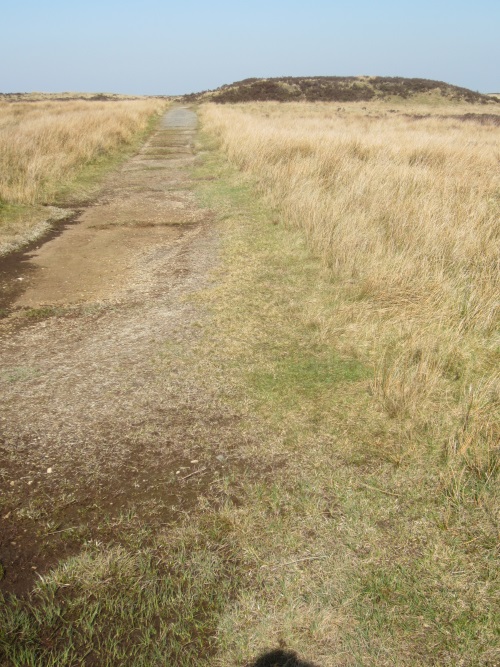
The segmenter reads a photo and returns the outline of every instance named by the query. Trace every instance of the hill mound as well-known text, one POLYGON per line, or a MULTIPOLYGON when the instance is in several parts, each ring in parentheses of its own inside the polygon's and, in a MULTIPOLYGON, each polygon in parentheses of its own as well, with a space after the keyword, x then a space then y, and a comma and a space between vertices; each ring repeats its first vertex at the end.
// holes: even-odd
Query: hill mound
POLYGON ((326 77, 283 77, 262 79, 252 78, 225 85, 215 90, 192 94, 185 96, 186 101, 212 101, 218 103, 233 103, 257 101, 331 101, 336 102, 367 101, 379 99, 417 99, 421 101, 427 97, 431 99, 440 98, 449 101, 486 104, 500 101, 490 96, 438 81, 417 78, 360 76, 356 77, 326 77))

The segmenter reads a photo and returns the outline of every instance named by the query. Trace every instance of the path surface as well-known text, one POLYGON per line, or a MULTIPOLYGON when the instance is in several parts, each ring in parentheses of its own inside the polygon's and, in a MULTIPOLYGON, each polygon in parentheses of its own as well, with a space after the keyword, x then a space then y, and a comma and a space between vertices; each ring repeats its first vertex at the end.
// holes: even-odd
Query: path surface
POLYGON ((109 178, 98 202, 85 211, 78 220, 78 224, 67 229, 65 233, 45 244, 30 257, 29 264, 40 271, 29 271, 30 285, 15 305, 35 307, 44 304, 67 304, 121 297, 124 290, 130 294, 133 288, 129 284, 145 271, 139 264, 153 251, 170 247, 171 242, 185 235, 186 225, 202 222, 207 213, 197 208, 188 187, 189 179, 186 169, 193 160, 192 142, 196 127, 196 114, 186 109, 174 109, 165 116, 158 131, 134 158, 129 161, 120 172, 109 178))
POLYGON ((189 109, 172 109, 140 152, 106 180, 97 203, 85 210, 77 223, 30 255, 25 289, 14 305, 19 309, 0 326, 1 456, 3 467, 1 482, 9 510, 0 519, 0 559, 8 575, 2 584, 6 590, 22 590, 35 567, 42 571, 51 558, 38 547, 39 529, 33 507, 49 503, 62 530, 91 505, 114 513, 141 502, 144 508, 161 502, 162 520, 173 507, 182 507, 210 481, 204 472, 191 477, 188 484, 178 484, 179 478, 206 466, 212 476, 227 463, 238 419, 231 415, 208 386, 202 386, 182 358, 196 339, 204 313, 188 296, 208 284, 210 272, 217 260, 218 237, 210 223, 210 213, 198 207, 191 189, 196 117, 189 109), (38 321, 25 315, 29 312, 52 315, 38 321))

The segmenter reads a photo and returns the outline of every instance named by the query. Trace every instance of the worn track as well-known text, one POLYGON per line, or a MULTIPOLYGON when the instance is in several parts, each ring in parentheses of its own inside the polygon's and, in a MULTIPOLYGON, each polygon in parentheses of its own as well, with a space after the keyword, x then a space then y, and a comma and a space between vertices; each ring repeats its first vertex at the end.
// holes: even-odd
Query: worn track
POLYGON ((84 211, 76 223, 26 257, 25 290, 17 297, 12 315, 1 323, 0 348, 2 503, 0 561, 5 569, 4 590, 25 591, 36 567, 38 572, 81 545, 67 540, 62 546, 53 535, 53 549, 49 548, 38 517, 53 518, 56 533, 77 522, 97 522, 104 511, 116 514, 132 506, 150 521, 149 508, 156 521, 168 521, 176 510, 184 509, 226 464, 238 420, 219 401, 216 393, 185 360, 207 314, 188 297, 207 284, 217 259, 218 239, 209 212, 196 205, 191 172, 195 159, 196 114, 186 109, 173 109, 166 115, 157 131, 136 155, 106 180, 98 201, 84 211), (208 469, 181 484, 178 479, 202 467, 208 469))

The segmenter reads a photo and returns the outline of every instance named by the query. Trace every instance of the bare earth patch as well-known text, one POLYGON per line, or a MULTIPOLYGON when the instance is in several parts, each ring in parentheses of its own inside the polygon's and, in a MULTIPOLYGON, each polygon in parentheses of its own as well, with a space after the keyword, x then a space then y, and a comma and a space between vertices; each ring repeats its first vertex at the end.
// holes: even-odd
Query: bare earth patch
POLYGON ((190 188, 196 115, 183 108, 169 111, 158 130, 138 154, 107 179, 96 203, 83 211, 77 221, 58 236, 22 258, 10 277, 20 294, 9 305, 9 316, 1 320, 1 436, 0 440, 2 500, 0 508, 0 559, 5 575, 0 585, 5 592, 27 592, 36 572, 42 573, 65 555, 77 551, 85 540, 103 537, 102 517, 121 517, 126 509, 150 523, 163 524, 181 509, 185 510, 228 464, 239 418, 223 405, 212 387, 202 386, 184 360, 206 314, 188 296, 208 283, 208 276, 217 259, 218 236, 210 224, 210 213, 197 206, 190 188))

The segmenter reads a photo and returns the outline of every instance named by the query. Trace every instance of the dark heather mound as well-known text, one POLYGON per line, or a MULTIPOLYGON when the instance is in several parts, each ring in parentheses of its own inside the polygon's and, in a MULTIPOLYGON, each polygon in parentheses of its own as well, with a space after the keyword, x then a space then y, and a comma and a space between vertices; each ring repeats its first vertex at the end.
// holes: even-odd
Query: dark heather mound
POLYGON ((359 77, 284 77, 264 79, 252 78, 226 85, 212 91, 206 91, 185 96, 185 101, 212 101, 218 103, 234 103, 260 101, 330 101, 334 102, 367 101, 379 99, 411 99, 416 97, 443 98, 450 101, 471 103, 496 104, 500 101, 492 97, 442 82, 424 79, 395 77, 375 77, 361 76, 359 77))

